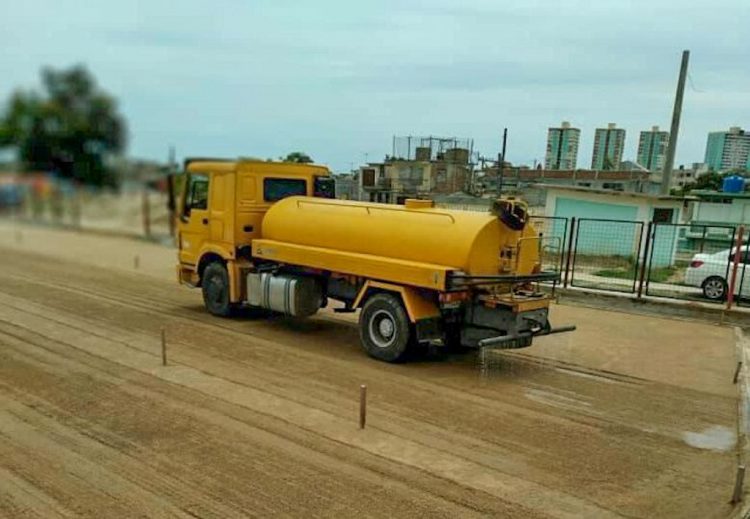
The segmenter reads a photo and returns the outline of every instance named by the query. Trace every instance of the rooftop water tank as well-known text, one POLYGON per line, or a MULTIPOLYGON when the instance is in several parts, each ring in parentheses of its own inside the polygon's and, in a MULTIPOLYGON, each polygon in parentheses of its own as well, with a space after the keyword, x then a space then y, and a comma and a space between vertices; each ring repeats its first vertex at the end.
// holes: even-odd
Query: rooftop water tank
POLYGON ((724 178, 722 186, 722 191, 726 193, 742 193, 744 190, 745 179, 743 177, 736 175, 732 175, 724 178))

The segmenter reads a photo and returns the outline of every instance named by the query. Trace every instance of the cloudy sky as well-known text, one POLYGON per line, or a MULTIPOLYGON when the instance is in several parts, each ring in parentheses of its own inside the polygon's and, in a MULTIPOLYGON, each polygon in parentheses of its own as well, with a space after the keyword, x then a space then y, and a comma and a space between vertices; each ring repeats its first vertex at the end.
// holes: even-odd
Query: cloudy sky
POLYGON ((116 95, 129 122, 129 155, 164 160, 170 143, 176 146, 179 158, 187 155, 276 157, 288 151, 302 150, 339 171, 391 152, 392 135, 433 135, 471 137, 484 155, 497 154, 502 127, 509 127, 508 159, 517 164, 543 160, 547 127, 568 119, 583 132, 578 166, 589 167, 594 128, 613 122, 627 129, 625 158, 635 157, 638 131, 657 124, 668 129, 682 48, 691 50, 690 81, 687 86, 677 160, 681 164, 703 159, 707 131, 750 125, 750 0, 465 0, 293 1, 282 0, 78 1, 0 0, 0 99, 6 99, 12 88, 37 86, 39 67, 85 63, 107 90, 116 95))

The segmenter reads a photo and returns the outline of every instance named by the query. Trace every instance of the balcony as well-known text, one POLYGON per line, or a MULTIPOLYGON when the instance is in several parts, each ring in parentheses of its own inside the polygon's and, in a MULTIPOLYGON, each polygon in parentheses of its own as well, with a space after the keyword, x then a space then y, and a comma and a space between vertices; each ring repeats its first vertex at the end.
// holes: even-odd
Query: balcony
POLYGON ((374 180, 370 179, 370 183, 366 182, 367 178, 363 178, 363 189, 368 190, 391 190, 391 178, 379 178, 374 180))

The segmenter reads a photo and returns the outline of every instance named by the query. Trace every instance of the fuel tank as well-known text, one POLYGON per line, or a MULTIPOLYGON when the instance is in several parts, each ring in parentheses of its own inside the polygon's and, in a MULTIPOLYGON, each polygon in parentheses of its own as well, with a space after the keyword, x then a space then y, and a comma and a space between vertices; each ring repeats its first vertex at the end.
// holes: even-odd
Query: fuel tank
POLYGON ((408 200, 405 206, 296 196, 277 201, 265 214, 262 225, 262 239, 292 244, 443 266, 473 275, 490 275, 507 272, 529 275, 538 263, 538 241, 533 227, 528 223, 520 230, 512 229, 491 213, 441 209, 432 207, 430 201, 408 200))

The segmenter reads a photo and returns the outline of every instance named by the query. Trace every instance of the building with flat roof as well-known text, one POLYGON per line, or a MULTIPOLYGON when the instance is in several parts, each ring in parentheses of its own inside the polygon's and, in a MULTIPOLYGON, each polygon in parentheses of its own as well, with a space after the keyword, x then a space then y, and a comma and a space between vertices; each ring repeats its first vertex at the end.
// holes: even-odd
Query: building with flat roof
POLYGON ((408 198, 424 198, 439 194, 449 194, 466 189, 473 169, 471 158, 473 154, 473 141, 469 139, 407 136, 393 138, 393 153, 381 163, 370 163, 360 167, 358 179, 360 198, 367 201, 400 204, 408 198))
POLYGON ((595 132, 595 137, 591 167, 592 170, 616 170, 620 168, 624 148, 625 136, 625 129, 617 128, 615 123, 609 123, 607 128, 597 128, 595 132))
POLYGON ((706 163, 711 170, 718 172, 733 170, 745 170, 750 169, 750 134, 746 132, 741 127, 730 127, 728 131, 709 132, 708 136, 704 162, 706 163))
POLYGON ((563 121, 560 127, 550 127, 548 131, 547 146, 546 150, 544 167, 548 170, 576 170, 578 150, 580 138, 580 129, 571 127, 569 122, 563 121))
POLYGON ((640 134, 636 161, 650 172, 662 172, 663 170, 669 138, 669 132, 660 130, 658 126, 653 126, 651 130, 647 131, 641 131, 640 134))

